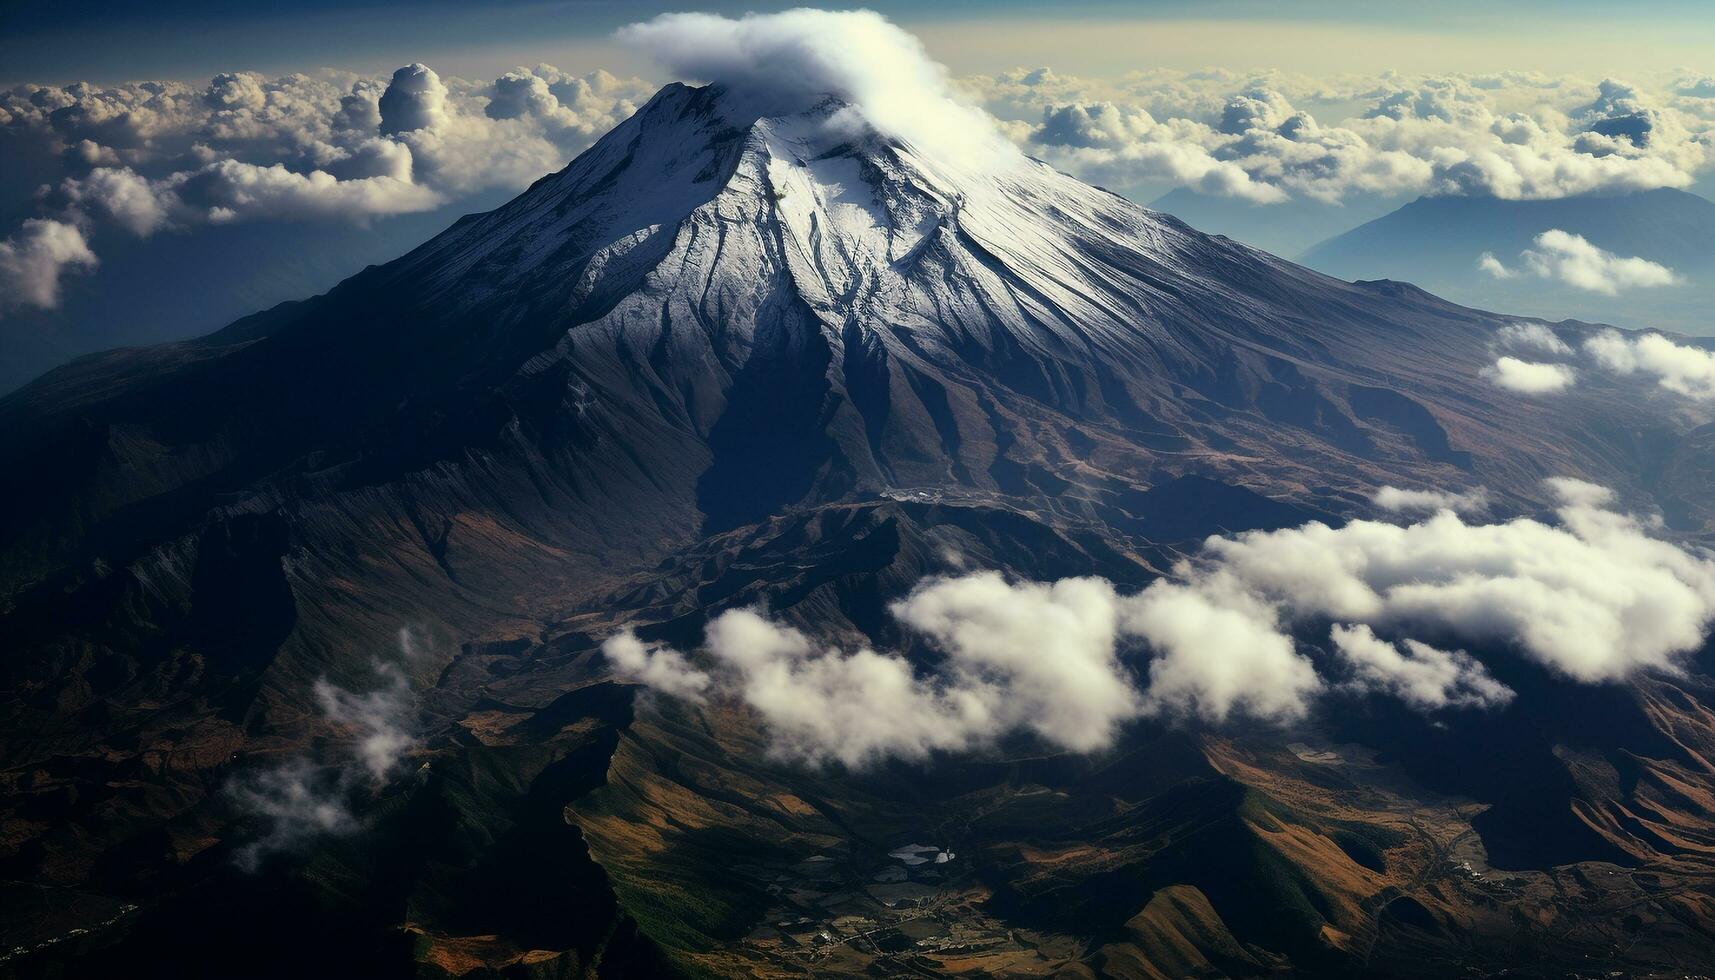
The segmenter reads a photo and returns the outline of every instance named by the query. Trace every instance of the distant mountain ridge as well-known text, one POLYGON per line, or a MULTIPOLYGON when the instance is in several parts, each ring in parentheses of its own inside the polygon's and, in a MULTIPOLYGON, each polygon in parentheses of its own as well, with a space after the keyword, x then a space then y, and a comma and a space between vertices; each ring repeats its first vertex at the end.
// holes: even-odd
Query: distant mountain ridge
POLYGON ((1333 237, 1307 250, 1301 259, 1311 265, 1389 260, 1401 231, 1436 232, 1439 254, 1453 255, 1452 248, 1494 251, 1497 256, 1508 257, 1530 246, 1535 235, 1552 227, 1578 234, 1608 250, 1673 265, 1693 265, 1715 261, 1715 202, 1677 189, 1661 188, 1627 195, 1586 196, 1541 200, 1512 200, 1459 196, 1424 197, 1411 202, 1390 214, 1333 237))
POLYGON ((1341 200, 1329 202, 1299 196, 1276 204, 1259 204, 1238 198, 1202 194, 1181 186, 1151 201, 1148 207, 1171 214, 1202 232, 1223 235, 1278 255, 1293 257, 1324 241, 1391 212, 1407 202, 1407 197, 1354 193, 1341 200))
POLYGON ((1463 301, 1526 310, 1546 316, 1576 316, 1583 319, 1613 319, 1631 326, 1651 325, 1694 333, 1715 332, 1715 321, 1705 304, 1715 296, 1715 202, 1684 191, 1662 188, 1625 195, 1572 197, 1546 200, 1516 200, 1455 196, 1424 197, 1308 249, 1299 260, 1329 274, 1356 279, 1390 278, 1407 280, 1463 301), (1507 265, 1517 265, 1520 252, 1531 247, 1536 236, 1552 228, 1569 232, 1619 256, 1636 256, 1668 266, 1688 280, 1686 287, 1629 290, 1618 299, 1577 291, 1565 284, 1526 277, 1500 282, 1477 270, 1478 258, 1487 251, 1507 265))
POLYGON ((467 218, 403 258, 355 276, 324 296, 249 318, 201 341, 87 357, 0 401, 0 454, 34 459, 33 476, 0 521, 0 570, 14 589, 115 536, 144 546, 150 531, 121 502, 165 493, 193 508, 296 468, 384 488, 433 476, 467 508, 503 472, 570 495, 535 515, 513 508, 514 530, 596 558, 620 528, 682 536, 754 520, 779 507, 898 487, 948 487, 1029 498, 1054 508, 1068 486, 1083 486, 1088 507, 1188 467, 1304 488, 1348 472, 1353 493, 1375 479, 1441 480, 1447 439, 1491 449, 1482 479, 1530 495, 1536 480, 1499 447, 1524 437, 1471 408, 1495 320, 1410 290, 1342 283, 1238 244, 1209 237, 1033 162, 996 177, 964 175, 875 136, 857 142, 827 137, 818 112, 732 125, 713 90, 670 86, 571 165, 493 212, 467 218), (1415 423, 1403 429, 1368 391, 1409 383, 1415 423), (470 467, 471 452, 510 461, 470 467))
POLYGON ((1212 535, 1372 515, 1375 488, 1486 489, 1497 515, 1538 513, 1546 476, 1579 476, 1668 507, 1692 534, 1715 527, 1706 481, 1715 445, 1682 432, 1681 415, 1612 378, 1593 377, 1562 401, 1524 398, 1483 380, 1504 316, 1459 306, 1399 281, 1345 282, 1191 227, 1023 158, 975 173, 876 132, 826 126, 837 102, 761 119, 741 114, 718 88, 670 85, 568 166, 492 212, 466 217, 406 256, 192 342, 89 355, 0 399, 0 685, 14 696, 0 704, 0 886, 34 910, 4 944, 30 945, 18 976, 118 975, 139 962, 182 977, 233 973, 488 978, 922 972, 937 965, 999 975, 1240 973, 1446 975, 1452 962, 1577 964, 1614 945, 1602 902, 1628 902, 1646 936, 1625 964, 1667 962, 1705 937, 1650 900, 1696 899, 1708 775, 1675 768, 1715 754, 1701 687, 1566 686, 1518 657, 1508 683, 1547 691, 1456 731, 1397 704, 1341 714, 1301 753, 1274 728, 1201 731, 1141 718, 1109 752, 1079 756, 1023 739, 937 762, 849 772, 783 765, 745 710, 633 696, 598 650, 620 628, 688 648, 713 615, 758 605, 817 639, 925 655, 887 610, 918 582, 962 568, 1039 581, 1093 575, 1141 589, 1212 535), (423 642, 398 668, 420 710, 410 770, 364 790, 363 826, 318 838, 252 877, 232 866, 252 819, 222 788, 287 760, 326 763, 353 735, 316 694, 321 680, 359 691, 405 628, 423 642), (1452 857, 1533 869, 1530 917, 1467 882, 1452 857), (880 875, 888 850, 913 841, 960 855, 930 887, 880 875), (845 923, 896 918, 836 945, 798 904, 845 923), (958 920, 936 961, 921 954, 930 912, 958 920), (1652 863, 1644 884, 1587 871, 1592 861, 1652 863))

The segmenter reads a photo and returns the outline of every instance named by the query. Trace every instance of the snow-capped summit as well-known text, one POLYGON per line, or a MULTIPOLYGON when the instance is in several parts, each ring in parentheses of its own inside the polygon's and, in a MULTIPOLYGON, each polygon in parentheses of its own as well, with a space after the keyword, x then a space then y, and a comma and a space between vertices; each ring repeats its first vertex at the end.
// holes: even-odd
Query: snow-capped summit
POLYGON ((747 113, 721 87, 671 84, 579 158, 494 212, 468 217, 405 257, 352 278, 324 296, 246 319, 202 341, 81 361, 0 403, 5 447, 34 454, 44 498, 71 508, 34 531, 7 535, 8 568, 42 570, 81 552, 145 472, 155 486, 215 501, 261 492, 257 479, 308 478, 390 487, 429 483, 448 507, 488 511, 505 499, 507 535, 555 544, 543 561, 575 565, 624 536, 643 552, 763 518, 786 507, 877 493, 968 494, 1067 516, 1123 515, 1138 490, 1187 471, 1241 483, 1263 480, 1304 504, 1330 509, 1375 484, 1485 484, 1499 493, 1536 494, 1538 468, 1522 461, 1594 442, 1569 432, 1614 410, 1598 391, 1570 410, 1494 393, 1479 373, 1491 361, 1498 318, 1452 306, 1404 285, 1344 283, 1185 225, 1016 154, 940 156, 869 125, 840 100, 821 98, 772 116, 747 113), (91 463, 88 452, 124 460, 122 467, 91 463), (108 436, 69 438, 67 425, 108 436))
MULTIPOLYGON (((1529 512, 1550 472, 1655 495, 1679 527, 1706 527, 1710 442, 1621 377, 1593 372, 1554 397, 1509 392, 1485 380, 1513 321, 1458 307, 1400 283, 1345 283, 1186 226, 1022 157, 997 164, 866 125, 841 102, 816 99, 770 115, 737 112, 721 89, 671 85, 577 160, 493 212, 466 218, 402 259, 361 272, 325 295, 258 314, 200 341, 85 357, 0 400, 0 615, 20 691, 35 684, 23 729, 59 733, 66 759, 92 750, 79 727, 98 717, 111 745, 216 760, 310 730, 316 677, 362 674, 403 622, 450 641, 422 671, 427 715, 529 719, 455 726, 438 748, 529 730, 559 739, 573 717, 632 717, 624 690, 586 682, 597 641, 643 609, 660 630, 689 634, 722 608, 776 601, 807 625, 890 630, 887 602, 962 561, 1042 580, 1092 574, 1137 583, 1210 534, 1370 514, 1374 488, 1485 489, 1497 512, 1529 512)), ((460 763, 438 756, 425 793, 459 784, 460 763)), ((1557 326, 1569 358, 1583 325, 1557 326)), ((214 786, 206 766, 176 785, 214 786)), ((116 780, 154 767, 121 763, 116 780)))
POLYGON ((714 459, 699 481, 697 506, 718 525, 761 513, 805 492, 950 485, 1031 495, 1066 479, 1140 481, 1163 452, 1169 465, 1234 467, 1231 449, 1256 438, 1277 465, 1311 465, 1352 454, 1407 467, 1458 461, 1435 411, 1389 389, 1388 378, 1433 365, 1422 391, 1475 385, 1492 323, 1410 291, 1340 283, 1223 239, 1213 238, 1016 154, 979 166, 934 159, 904 140, 880 134, 832 98, 785 115, 751 118, 728 105, 722 89, 670 85, 574 163, 497 211, 464 221, 387 271, 423 294, 441 316, 528 317, 539 344, 507 387, 565 384, 579 392, 574 428, 591 429, 647 414, 714 459), (1116 438, 1114 472, 1095 471, 1073 446, 1107 446, 1116 438), (772 491, 757 486, 757 468, 779 480, 772 491), (1061 427, 1102 431, 1067 439, 1061 427))

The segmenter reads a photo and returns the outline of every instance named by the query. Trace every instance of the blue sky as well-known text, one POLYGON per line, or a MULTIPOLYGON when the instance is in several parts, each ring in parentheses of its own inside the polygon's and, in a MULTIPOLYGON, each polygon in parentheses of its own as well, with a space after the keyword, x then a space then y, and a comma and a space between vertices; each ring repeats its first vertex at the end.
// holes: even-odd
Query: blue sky
MULTIPOLYGON (((1715 47, 1715 3, 1678 0, 1647 3, 1450 0, 1432 4, 1383 2, 1223 0, 1051 4, 946 0, 932 5, 888 1, 865 4, 923 36, 932 53, 958 71, 986 71, 1043 61, 1093 74, 1145 61, 1167 67, 1278 68, 1373 71, 1383 64, 1403 70, 1538 70, 1563 72, 1600 65, 1613 72, 1692 63, 1715 47)), ((6 0, 0 34, 0 82, 88 80, 107 83, 147 77, 199 77, 223 70, 289 71, 321 66, 371 72, 414 60, 432 61, 448 71, 479 75, 542 60, 635 72, 643 67, 608 38, 622 24, 687 5, 588 0, 521 0, 482 4, 444 2, 282 2, 224 3, 202 0, 52 4, 6 0)), ((690 7, 721 12, 784 9, 795 4, 703 2, 690 7)))

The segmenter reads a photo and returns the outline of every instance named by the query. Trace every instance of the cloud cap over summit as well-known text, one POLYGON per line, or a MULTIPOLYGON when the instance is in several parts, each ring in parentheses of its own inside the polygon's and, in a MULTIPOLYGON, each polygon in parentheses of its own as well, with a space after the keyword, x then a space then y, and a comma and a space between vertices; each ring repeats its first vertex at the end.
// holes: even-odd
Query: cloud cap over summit
MULTIPOLYGON (((801 8, 773 14, 747 14, 737 19, 702 13, 669 13, 619 30, 619 39, 649 54, 674 76, 717 84, 726 90, 733 108, 758 117, 802 112, 829 95, 851 104, 856 115, 885 135, 918 147, 931 157, 973 169, 997 166, 1020 159, 1020 153, 1004 138, 986 113, 955 99, 946 68, 931 59, 918 39, 871 10, 829 11, 801 8)), ((835 117, 835 124, 852 124, 857 119, 843 113, 835 117)))

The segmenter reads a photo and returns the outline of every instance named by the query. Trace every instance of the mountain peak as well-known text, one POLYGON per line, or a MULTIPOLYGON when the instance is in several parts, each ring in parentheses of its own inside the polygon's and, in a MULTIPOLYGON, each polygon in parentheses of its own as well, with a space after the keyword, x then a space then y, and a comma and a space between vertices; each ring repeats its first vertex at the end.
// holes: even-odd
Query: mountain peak
POLYGON ((456 228, 412 255, 411 262, 434 267, 433 280, 449 301, 473 306, 545 276, 563 283, 575 268, 574 298, 597 291, 599 279, 636 264, 658 263, 676 250, 687 261, 704 229, 723 245, 722 275, 749 279, 787 271, 813 307, 828 309, 852 300, 861 282, 900 293, 908 262, 938 239, 984 252, 983 262, 1024 269, 1039 264, 1033 291, 1061 291, 1080 243, 1053 239, 1059 230, 1078 238, 1103 231, 1105 249, 1128 249, 1162 237, 1155 216, 1019 155, 981 172, 927 154, 904 139, 883 134, 836 96, 823 96, 805 109, 754 118, 719 85, 692 87, 673 83, 562 171, 539 182, 513 202, 456 228))
MULTIPOLYGON (((122 373, 152 386, 183 373, 173 405, 204 404, 235 431, 272 433, 246 442, 230 474, 288 473, 351 454, 350 479, 382 482, 513 454, 546 499, 571 494, 579 522, 675 538, 738 526, 803 502, 892 492, 997 495, 1052 509, 1107 514, 1138 487, 1194 470, 1242 483, 1263 472, 1319 509, 1377 482, 1423 483, 1475 464, 1463 445, 1514 446, 1538 437, 1470 414, 1497 320, 1415 293, 1344 284, 1178 222, 1020 156, 980 171, 851 113, 848 99, 819 96, 793 111, 753 116, 736 111, 724 87, 671 84, 569 165, 496 210, 464 220, 400 260, 356 276, 325 296, 237 325, 214 343, 140 355, 122 373), (1410 397, 1392 390, 1400 376, 1413 377, 1410 397)), ((17 403, 149 427, 151 398, 91 393, 124 365, 116 358, 23 391, 17 403)), ((1486 478, 1497 492, 1535 493, 1534 476, 1504 465, 1486 478)), ((69 459, 62 479, 76 481, 91 463, 69 459)), ((37 444, 55 428, 38 424, 25 440, 37 444)))

